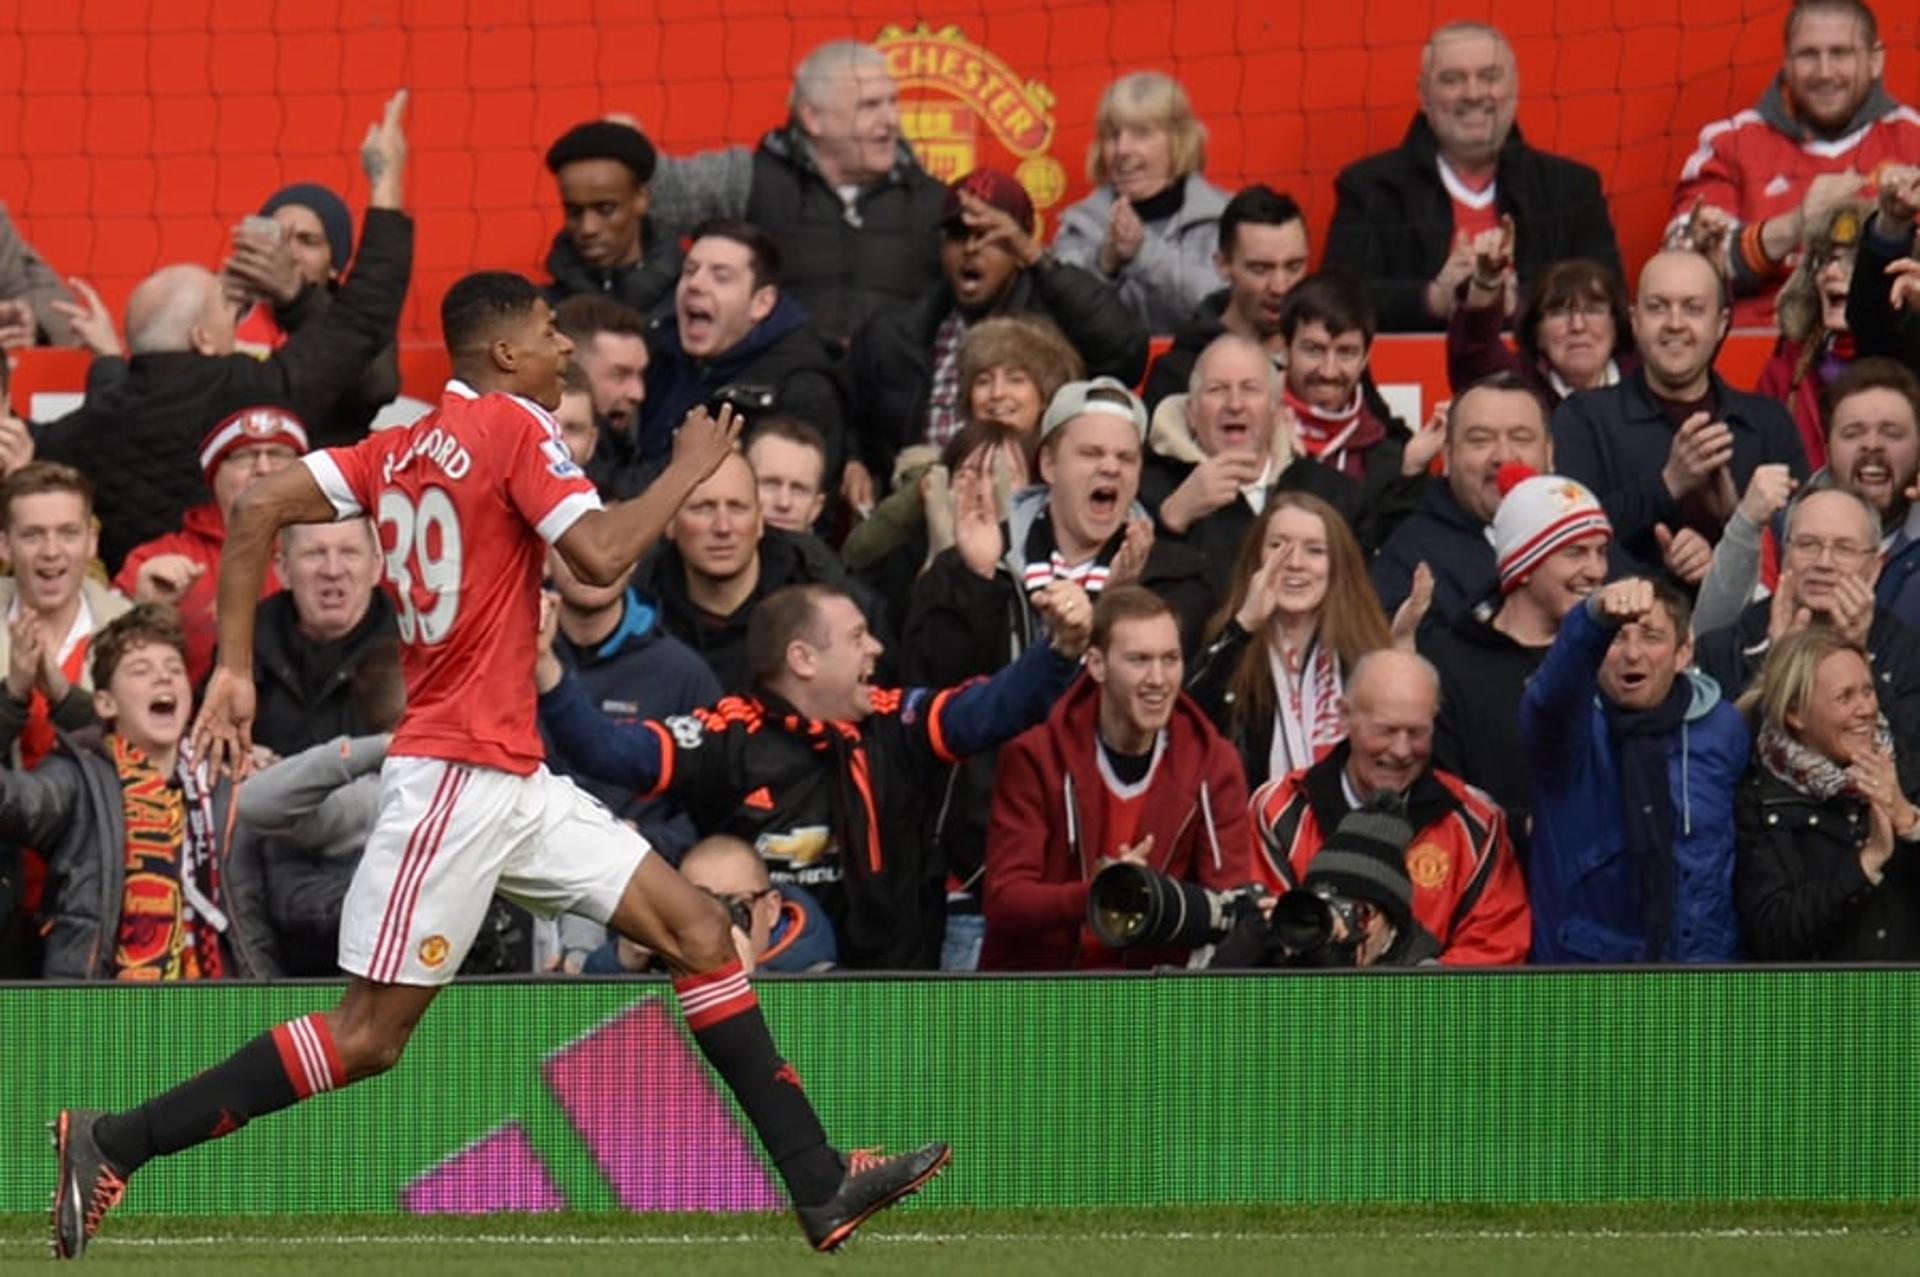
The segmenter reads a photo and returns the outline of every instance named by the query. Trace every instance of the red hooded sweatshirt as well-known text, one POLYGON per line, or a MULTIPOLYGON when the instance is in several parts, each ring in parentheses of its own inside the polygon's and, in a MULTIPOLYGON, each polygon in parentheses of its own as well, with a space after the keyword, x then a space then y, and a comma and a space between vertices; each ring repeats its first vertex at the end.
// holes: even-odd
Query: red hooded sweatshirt
POLYGON ((1214 889, 1232 889, 1257 880, 1277 889, 1251 850, 1245 779, 1239 757, 1187 694, 1179 694, 1168 726, 1166 745, 1150 774, 1130 831, 1113 827, 1122 812, 1097 762, 1098 685, 1082 673, 1043 721, 1001 749, 987 844, 984 881, 985 937, 979 966, 984 970, 1042 970, 1156 965, 1184 960, 1185 954, 1158 950, 1111 951, 1099 945, 1086 925, 1088 882, 1101 860, 1150 833, 1154 836, 1149 868, 1214 889))

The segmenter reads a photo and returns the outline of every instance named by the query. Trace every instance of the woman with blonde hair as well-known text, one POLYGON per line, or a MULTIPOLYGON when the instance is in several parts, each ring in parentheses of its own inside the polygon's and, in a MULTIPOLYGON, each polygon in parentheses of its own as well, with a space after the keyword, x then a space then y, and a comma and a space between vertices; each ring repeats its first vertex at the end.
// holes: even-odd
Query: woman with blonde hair
POLYGON ((1162 72, 1144 71, 1123 76, 1106 87, 1096 110, 1095 139, 1089 151, 1089 175, 1095 191, 1063 213, 1054 249, 1060 260, 1095 272, 1117 283, 1123 299, 1152 333, 1171 333, 1188 320, 1200 301, 1221 286, 1213 259, 1218 245, 1218 224, 1228 196, 1203 177, 1206 132, 1180 83, 1162 72))
POLYGON ((1758 682, 1739 702, 1756 727, 1755 757, 1736 797, 1737 845, 1734 886, 1745 950, 1750 957, 1770 961, 1904 961, 1920 957, 1920 869, 1912 843, 1920 840, 1920 811, 1908 797, 1915 786, 1896 756, 1892 735, 1879 706, 1870 656, 1861 645, 1820 624, 1788 634, 1774 643, 1758 682))
POLYGON ((1209 627, 1209 641, 1189 673, 1188 690, 1242 755, 1250 792, 1265 781, 1314 764, 1345 738, 1340 709, 1347 675, 1364 653, 1389 646, 1404 617, 1391 629, 1369 582, 1365 558, 1354 536, 1334 508, 1319 497, 1300 492, 1274 492, 1241 546, 1227 599, 1209 627))

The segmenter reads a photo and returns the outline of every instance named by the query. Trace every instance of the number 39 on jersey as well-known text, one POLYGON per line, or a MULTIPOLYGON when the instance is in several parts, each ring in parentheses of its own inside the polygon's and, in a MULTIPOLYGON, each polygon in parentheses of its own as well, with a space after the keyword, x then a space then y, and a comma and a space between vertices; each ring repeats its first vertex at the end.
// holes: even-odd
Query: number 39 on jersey
POLYGON ((434 645, 444 641, 455 625, 459 608, 462 561, 462 532, 455 506, 445 490, 430 486, 422 490, 416 503, 400 490, 388 489, 379 495, 377 517, 386 573, 397 597, 397 624, 403 642, 434 645))

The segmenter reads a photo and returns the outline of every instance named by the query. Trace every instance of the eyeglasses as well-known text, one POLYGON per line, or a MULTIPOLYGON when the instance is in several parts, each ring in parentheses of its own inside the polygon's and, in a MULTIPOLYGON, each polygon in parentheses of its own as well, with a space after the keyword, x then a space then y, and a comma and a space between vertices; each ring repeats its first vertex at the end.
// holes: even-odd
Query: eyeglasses
POLYGON ((1809 535, 1796 535, 1787 541, 1789 551, 1809 561, 1818 562, 1830 553, 1835 563, 1856 565, 1875 552, 1871 547, 1863 547, 1848 541, 1832 541, 1809 535))
POLYGON ((722 893, 703 887, 698 889, 726 906, 735 925, 743 931, 750 931, 752 907, 760 900, 772 894, 775 888, 771 886, 753 892, 722 893))
POLYGON ((1610 316, 1613 310, 1608 302, 1595 299, 1583 299, 1558 302, 1544 307, 1542 312, 1543 318, 1569 321, 1576 316, 1589 323, 1595 323, 1610 316))

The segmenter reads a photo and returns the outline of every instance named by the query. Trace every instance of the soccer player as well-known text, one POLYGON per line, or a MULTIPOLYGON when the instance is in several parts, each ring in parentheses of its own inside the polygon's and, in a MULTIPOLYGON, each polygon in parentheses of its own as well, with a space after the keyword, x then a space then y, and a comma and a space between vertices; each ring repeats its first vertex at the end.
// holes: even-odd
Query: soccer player
POLYGON ((533 910, 579 912, 656 951, 670 968, 692 1035, 753 1122, 816 1250, 833 1250, 871 1214, 922 1186, 950 1157, 943 1143, 892 1159, 861 1151, 844 1160, 830 1144, 794 1070, 779 1057, 738 957, 728 914, 582 791, 544 768, 533 681, 543 567, 549 543, 582 581, 611 584, 654 542, 681 501, 731 452, 737 428, 726 410, 718 421, 697 410, 678 431, 670 465, 642 497, 605 509, 550 418, 571 348, 534 285, 517 275, 486 272, 456 282, 441 308, 453 373, 438 409, 406 429, 378 433, 355 446, 319 452, 250 486, 236 507, 220 567, 220 656, 194 742, 211 765, 235 767, 247 756, 255 698, 251 667, 254 608, 275 535, 288 524, 371 517, 379 523, 387 586, 397 605, 408 704, 383 767, 380 814, 343 906, 339 963, 352 977, 340 1004, 265 1032, 210 1069, 127 1113, 63 1110, 54 1122, 60 1173, 54 1215, 56 1254, 76 1258, 141 1165, 236 1130, 250 1120, 393 1067, 438 990, 454 977, 496 890, 533 910))

